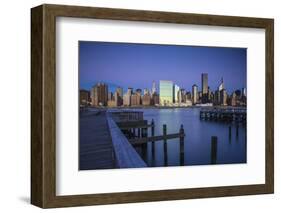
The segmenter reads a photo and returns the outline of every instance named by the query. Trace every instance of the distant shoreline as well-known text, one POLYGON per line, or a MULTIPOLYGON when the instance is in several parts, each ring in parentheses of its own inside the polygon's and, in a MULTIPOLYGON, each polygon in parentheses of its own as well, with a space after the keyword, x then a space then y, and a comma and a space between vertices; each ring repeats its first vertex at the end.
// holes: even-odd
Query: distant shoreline
POLYGON ((246 106, 186 106, 188 107, 184 106, 140 106, 122 107, 97 107, 89 106, 84 108, 95 109, 103 110, 110 109, 121 109, 119 110, 126 109, 179 109, 183 109, 204 108, 210 108, 227 109, 237 109, 241 108, 245 109, 248 107, 246 106))

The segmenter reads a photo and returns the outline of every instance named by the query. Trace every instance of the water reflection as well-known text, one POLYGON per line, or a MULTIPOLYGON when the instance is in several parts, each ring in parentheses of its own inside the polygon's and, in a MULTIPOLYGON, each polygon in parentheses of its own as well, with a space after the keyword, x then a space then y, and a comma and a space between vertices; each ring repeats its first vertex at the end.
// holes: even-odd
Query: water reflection
POLYGON ((242 125, 209 121, 203 121, 199 119, 200 109, 196 108, 188 109, 177 108, 179 109, 143 109, 144 116, 149 122, 154 121, 154 128, 149 128, 147 132, 148 136, 155 135, 178 133, 182 123, 185 135, 183 144, 181 148, 179 138, 164 141, 148 142, 144 158, 149 166, 167 166, 190 165, 222 164, 237 163, 246 163, 246 127, 242 125), (165 124, 166 128, 162 129, 165 124))

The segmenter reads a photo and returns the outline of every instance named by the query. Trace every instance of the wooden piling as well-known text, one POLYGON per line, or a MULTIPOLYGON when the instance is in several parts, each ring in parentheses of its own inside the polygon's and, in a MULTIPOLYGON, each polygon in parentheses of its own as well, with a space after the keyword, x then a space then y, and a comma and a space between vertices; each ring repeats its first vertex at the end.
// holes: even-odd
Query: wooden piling
POLYGON ((216 164, 217 160, 217 136, 212 136, 211 139, 211 164, 216 164))
MULTIPOLYGON (((164 148, 164 166, 168 166, 168 162, 167 149, 167 141, 168 140, 164 139, 164 144, 163 142, 164 148)), ((163 126, 163 135, 166 136, 167 134, 167 127, 165 123, 163 126)))
MULTIPOLYGON (((143 143, 141 146, 143 159, 146 159, 147 157, 147 143, 143 143)), ((142 136, 143 138, 147 137, 147 128, 142 128, 142 136)))
POLYGON ((184 129, 182 124, 181 123, 180 132, 179 130, 180 136, 180 165, 183 166, 184 164, 184 129))

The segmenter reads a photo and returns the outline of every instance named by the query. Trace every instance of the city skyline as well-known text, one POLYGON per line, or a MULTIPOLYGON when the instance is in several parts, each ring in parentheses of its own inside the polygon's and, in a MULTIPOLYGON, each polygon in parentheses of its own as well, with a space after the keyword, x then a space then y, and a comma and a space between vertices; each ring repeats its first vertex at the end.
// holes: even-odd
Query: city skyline
MULTIPOLYGON (((243 88, 247 88, 246 83, 246 48, 204 47, 185 46, 167 45, 143 44, 114 43, 108 42, 91 42, 79 41, 79 79, 80 89, 85 89, 90 90, 92 86, 99 82, 104 82, 109 85, 109 91, 113 93, 117 86, 121 87, 125 90, 130 87, 135 89, 139 88, 143 89, 146 88, 151 89, 152 85, 152 81, 158 82, 161 80, 171 80, 181 88, 191 91, 195 83, 201 89, 201 73, 208 73, 208 85, 211 90, 216 90, 222 77, 226 85, 225 89, 230 92, 243 88)), ((157 83, 156 89, 159 90, 159 83, 157 83)))
POLYGON ((109 91, 107 83, 99 82, 93 86, 90 91, 82 89, 80 89, 80 106, 90 105, 95 106, 107 106, 111 107, 128 106, 126 107, 143 105, 148 106, 172 106, 176 107, 179 106, 186 107, 194 105, 209 106, 246 106, 246 88, 237 89, 229 93, 225 88, 225 84, 222 77, 219 85, 216 90, 211 90, 208 86, 208 73, 201 73, 201 91, 199 90, 197 85, 193 84, 191 92, 185 89, 180 87, 172 81, 166 80, 159 80, 159 90, 156 89, 156 82, 153 80, 151 89, 147 88, 139 88, 135 89, 131 87, 127 88, 127 91, 121 87, 117 87, 113 92, 109 91))

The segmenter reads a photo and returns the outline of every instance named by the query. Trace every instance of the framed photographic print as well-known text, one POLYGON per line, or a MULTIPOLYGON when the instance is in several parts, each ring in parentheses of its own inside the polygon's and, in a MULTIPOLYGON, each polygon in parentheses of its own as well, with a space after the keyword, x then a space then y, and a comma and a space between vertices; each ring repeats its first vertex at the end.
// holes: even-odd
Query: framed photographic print
POLYGON ((274 19, 192 14, 56 5, 42 5, 31 9, 31 81, 32 105, 31 178, 31 204, 44 208, 169 200, 273 193, 274 188, 274 19))

